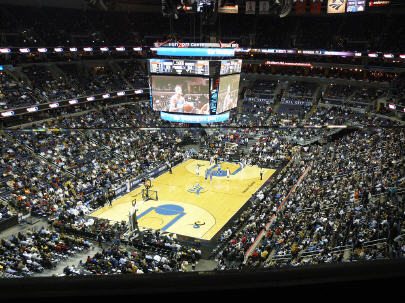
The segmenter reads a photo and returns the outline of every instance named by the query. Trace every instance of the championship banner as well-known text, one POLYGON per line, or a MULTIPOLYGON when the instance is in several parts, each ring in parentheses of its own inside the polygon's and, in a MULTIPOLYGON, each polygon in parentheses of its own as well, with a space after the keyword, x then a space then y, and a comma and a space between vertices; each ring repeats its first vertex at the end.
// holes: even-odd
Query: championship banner
POLYGON ((305 14, 306 10, 306 0, 296 0, 295 7, 295 12, 297 15, 301 15, 305 14))
POLYGON ((330 14, 344 13, 346 12, 346 8, 347 0, 328 0, 327 13, 330 14))
POLYGON ((256 1, 246 1, 245 12, 245 14, 252 14, 254 15, 256 11, 256 1))
POLYGON ((259 14, 263 15, 270 14, 270 5, 269 1, 259 1, 259 14))
POLYGON ((311 0, 310 7, 310 13, 312 14, 319 15, 321 12, 321 0, 311 0))

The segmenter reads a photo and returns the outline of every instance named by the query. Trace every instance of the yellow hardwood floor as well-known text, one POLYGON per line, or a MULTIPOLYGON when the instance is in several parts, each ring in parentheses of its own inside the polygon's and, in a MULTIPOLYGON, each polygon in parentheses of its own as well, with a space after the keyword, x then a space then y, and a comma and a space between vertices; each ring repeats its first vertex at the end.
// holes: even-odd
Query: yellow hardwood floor
POLYGON ((138 224, 140 228, 160 230, 172 233, 205 240, 211 240, 221 229, 276 170, 270 169, 264 169, 263 180, 260 180, 260 168, 256 166, 250 166, 240 169, 238 164, 225 162, 220 164, 222 170, 229 168, 231 174, 229 179, 225 176, 213 176, 211 181, 209 176, 205 179, 206 170, 218 171, 218 167, 202 160, 189 159, 173 168, 173 175, 167 172, 152 180, 152 189, 158 191, 158 201, 151 200, 143 201, 141 197, 142 186, 113 201, 113 207, 106 206, 90 214, 95 217, 104 218, 114 221, 128 221, 129 212, 132 207, 132 200, 137 199, 136 205, 138 224), (199 176, 197 176, 197 166, 199 166, 199 176))

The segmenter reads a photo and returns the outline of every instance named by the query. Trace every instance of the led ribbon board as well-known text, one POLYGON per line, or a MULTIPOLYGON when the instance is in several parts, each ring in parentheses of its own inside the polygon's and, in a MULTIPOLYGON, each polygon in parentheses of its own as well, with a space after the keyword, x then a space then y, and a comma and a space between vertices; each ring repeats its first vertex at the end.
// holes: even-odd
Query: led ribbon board
POLYGON ((230 112, 226 112, 222 114, 214 115, 198 115, 176 114, 164 112, 161 112, 161 119, 167 121, 171 122, 186 123, 197 123, 204 124, 213 123, 224 122, 228 120, 230 116, 230 112))
POLYGON ((157 55, 162 56, 167 56, 190 57, 194 57, 192 56, 199 57, 233 57, 235 54, 235 49, 223 48, 177 48, 161 47, 156 49, 157 55))

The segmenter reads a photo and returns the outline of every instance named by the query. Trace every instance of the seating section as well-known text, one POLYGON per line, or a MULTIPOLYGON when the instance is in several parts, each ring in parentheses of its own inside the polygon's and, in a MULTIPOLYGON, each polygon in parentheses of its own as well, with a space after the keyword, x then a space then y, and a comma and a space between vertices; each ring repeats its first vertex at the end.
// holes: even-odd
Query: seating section
POLYGON ((55 101, 59 101, 101 93, 140 88, 148 88, 148 83, 144 68, 140 62, 130 60, 118 63, 115 70, 106 63, 102 63, 94 65, 88 65, 80 63, 38 64, 27 65, 15 68, 14 71, 0 72, 0 79, 2 87, 0 95, 0 109, 10 109, 55 101))
POLYGON ((316 83, 304 82, 294 82, 291 83, 281 99, 279 108, 278 109, 278 113, 283 114, 290 116, 299 116, 303 117, 307 111, 311 108, 316 90, 318 86, 316 83))
POLYGON ((91 245, 88 241, 80 238, 64 235, 49 230, 45 228, 41 228, 40 230, 35 232, 19 233, 10 237, 9 239, 4 239, 0 240, 0 264, 1 268, 0 272, 3 278, 19 278, 32 276, 37 273, 52 269, 59 263, 78 253, 87 251, 91 245))

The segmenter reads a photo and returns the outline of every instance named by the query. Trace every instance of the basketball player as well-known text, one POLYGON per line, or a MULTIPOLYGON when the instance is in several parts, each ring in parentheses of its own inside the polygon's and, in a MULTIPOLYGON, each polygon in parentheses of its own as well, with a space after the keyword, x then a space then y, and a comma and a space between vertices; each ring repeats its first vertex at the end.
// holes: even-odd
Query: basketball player
POLYGON ((175 88, 175 94, 170 98, 169 109, 170 112, 183 112, 184 106, 186 102, 184 96, 183 98, 183 94, 182 89, 180 85, 176 85, 175 88))
POLYGON ((230 175, 230 171, 228 167, 226 170, 227 178, 228 182, 229 181, 230 175))
POLYGON ((168 161, 166 161, 166 164, 168 168, 169 172, 169 174, 172 174, 172 170, 171 163, 168 161))
POLYGON ((131 190, 131 186, 130 181, 131 180, 127 179, 126 184, 127 189, 127 193, 129 193, 131 190))
POLYGON ((262 167, 260 169, 260 180, 262 180, 263 175, 264 171, 262 167))
POLYGON ((226 94, 224 98, 223 104, 222 111, 228 110, 228 109, 232 108, 233 102, 233 100, 231 96, 231 89, 230 85, 228 85, 226 94))
POLYGON ((199 176, 199 173, 200 167, 197 163, 196 170, 196 175, 199 176))

